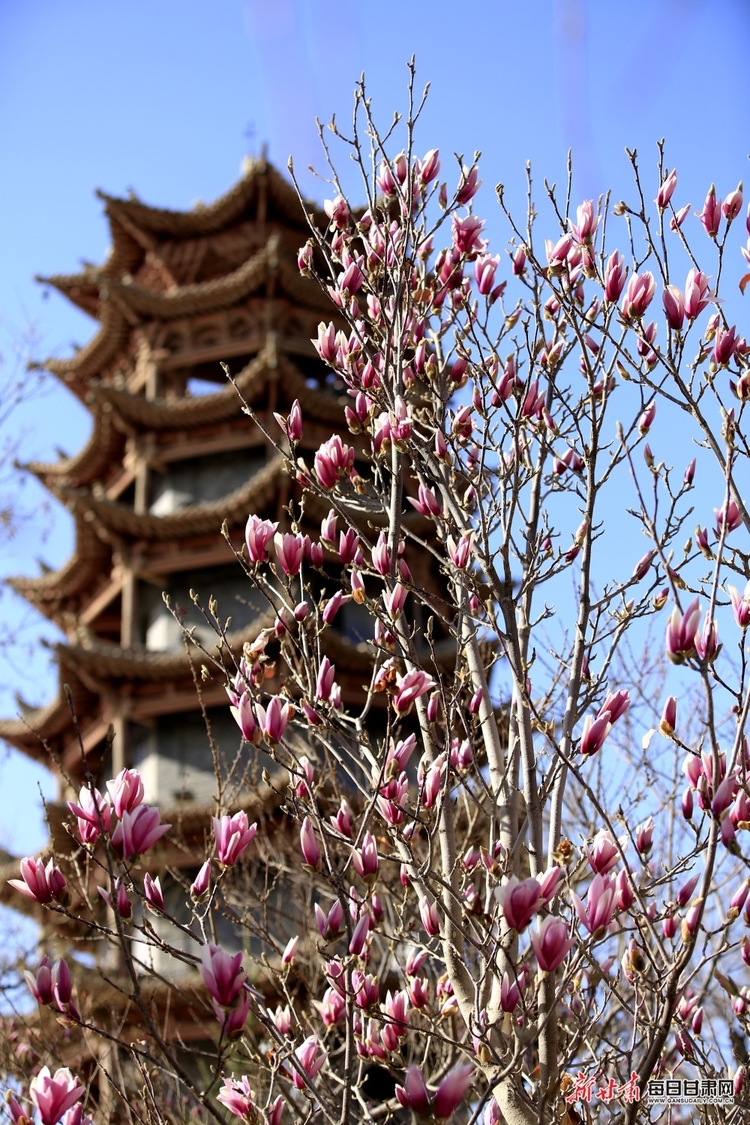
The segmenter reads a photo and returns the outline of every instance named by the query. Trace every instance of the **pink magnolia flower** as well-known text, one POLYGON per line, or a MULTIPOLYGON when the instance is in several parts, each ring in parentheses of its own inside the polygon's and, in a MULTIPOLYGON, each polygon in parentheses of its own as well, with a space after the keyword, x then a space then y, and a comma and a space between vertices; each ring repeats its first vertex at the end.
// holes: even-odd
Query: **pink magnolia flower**
POLYGON ((486 255, 481 255, 475 260, 474 271, 478 290, 480 294, 486 296, 491 293, 494 283, 496 271, 500 263, 500 259, 499 255, 492 256, 486 255))
POLYGON ((558 275, 568 269, 571 251, 575 251, 573 233, 566 233, 554 243, 550 238, 545 240, 546 255, 549 268, 553 274, 558 275))
POLYGON ((382 576, 389 574, 391 569, 391 556, 387 544, 385 532, 381 531, 375 547, 372 551, 372 561, 374 569, 382 576))
POLYGON ((651 816, 646 821, 637 826, 635 833, 636 845, 636 849, 642 856, 650 851, 653 843, 654 823, 651 816))
POLYGON ((314 1005, 319 1011, 323 1023, 326 1027, 330 1027, 334 1026, 344 1018, 346 1010, 346 1000, 335 988, 329 987, 323 995, 322 1001, 313 1001, 314 1005))
POLYGON ((616 865, 620 857, 621 851, 611 833, 605 829, 601 829, 595 836, 592 842, 591 848, 587 847, 585 851, 586 856, 593 871, 598 874, 606 874, 616 865))
POLYGON ((84 788, 79 792, 78 803, 68 802, 68 807, 76 817, 79 836, 82 842, 92 844, 96 842, 100 835, 101 830, 109 832, 111 824, 112 807, 108 796, 102 796, 98 789, 92 788, 84 788))
POLYGON ((598 713, 596 718, 602 718, 605 714, 609 715, 610 722, 613 724, 628 710, 630 704, 629 693, 627 689, 621 689, 615 692, 608 692, 607 696, 598 713))
POLYGON ((607 301, 614 304, 618 301, 624 287, 627 272, 624 260, 619 251, 615 250, 608 260, 605 272, 605 296, 607 301))
POLYGON ((247 549, 249 561, 253 563, 263 563, 268 560, 267 547, 278 528, 278 523, 259 519, 258 515, 250 515, 246 524, 245 533, 245 542, 247 549))
MULTIPOLYGON (((310 1035, 294 1052, 297 1062, 307 1080, 312 1081, 325 1063, 327 1056, 324 1052, 316 1035, 310 1035)), ((296 1067, 292 1071, 292 1080, 295 1087, 300 1090, 305 1088, 306 1084, 305 1079, 296 1067)))
POLYGON ((521 881, 515 876, 510 876, 507 881, 497 891, 498 902, 508 925, 519 933, 525 930, 532 918, 544 903, 544 896, 538 880, 532 877, 521 881))
POLYGON ((316 683, 316 699, 323 701, 329 701, 335 678, 336 666, 332 664, 327 656, 324 656, 321 662, 316 683))
POLYGON ((470 170, 463 166, 459 185, 456 196, 456 202, 461 205, 468 203, 474 196, 483 182, 478 180, 478 165, 473 165, 470 170))
POLYGON ((562 881, 564 872, 562 868, 557 866, 548 869, 544 872, 536 876, 539 885, 543 905, 548 905, 555 896, 562 881))
POLYGON ((732 585, 727 586, 730 596, 735 620, 739 628, 745 631, 750 625, 750 582, 748 582, 741 596, 737 589, 732 585))
POLYGON ((511 982, 508 972, 504 972, 501 983, 500 996, 501 1009, 505 1012, 512 1012, 516 1007, 520 1000, 523 987, 520 978, 511 982))
POLYGON ((322 619, 325 624, 331 624, 335 618, 342 604, 346 604, 351 599, 351 595, 344 594, 342 590, 337 590, 330 599, 326 602, 322 615, 322 619))
POLYGON ((390 167, 390 165, 384 156, 380 163, 380 170, 376 179, 378 187, 384 196, 396 196, 396 181, 390 167))
POLYGON ((360 956, 365 946, 368 935, 372 926, 372 920, 369 914, 364 912, 358 921, 353 932, 349 945, 349 952, 355 956, 360 956))
POLYGON ((718 626, 716 621, 706 613, 703 628, 695 633, 695 648, 698 659, 711 662, 716 658, 721 647, 718 638, 718 626))
POLYGON ((356 969, 352 971, 352 988, 357 1006, 365 1010, 377 1004, 379 999, 379 984, 378 979, 370 974, 366 974, 360 970, 356 969))
POLYGON ((472 532, 462 534, 457 544, 450 535, 447 539, 448 552, 452 562, 457 569, 465 569, 471 557, 473 534, 472 532))
POLYGON ((682 225, 690 210, 690 204, 687 204, 677 211, 670 220, 670 229, 676 232, 682 225))
POLYGON ((172 824, 161 824, 159 808, 140 805, 132 812, 125 811, 111 836, 112 848, 126 860, 145 853, 172 828, 172 824))
POLYGON ((396 395, 393 411, 388 414, 388 423, 391 441, 397 442, 406 442, 410 437, 413 423, 410 409, 402 395, 396 395))
POLYGON ((671 737, 674 733, 676 725, 677 711, 677 701, 676 697, 668 697, 664 707, 659 727, 660 732, 666 737, 671 737))
POLYGON ((396 694, 393 699, 393 706, 398 715, 404 715, 408 713, 416 699, 425 693, 433 690, 436 686, 434 679, 422 670, 414 668, 402 676, 398 676, 396 683, 396 694))
POLYGON ((419 907, 420 915, 424 929, 429 935, 434 936, 440 933, 440 925, 438 912, 435 903, 425 896, 420 901, 419 907))
POLYGON ((344 532, 339 532, 339 540, 338 553, 341 562, 346 565, 356 561, 357 565, 362 565, 362 561, 360 555, 360 548, 359 539, 355 530, 351 528, 344 532))
POLYGON ((330 509, 328 514, 323 520, 321 524, 321 538, 327 543, 332 544, 336 541, 338 517, 333 509, 330 509))
POLYGON ((429 1092, 421 1071, 417 1065, 411 1065, 407 1069, 403 1086, 395 1086, 396 1098, 403 1107, 411 1110, 420 1117, 427 1117, 430 1112, 431 1101, 429 1092))
POLYGON ((395 621, 402 613, 408 594, 408 589, 399 582, 392 589, 383 591, 382 596, 383 601, 386 611, 391 619, 395 621))
POLYGON ((304 861, 307 866, 311 868, 316 868, 320 858, 320 850, 313 825, 309 817, 305 817, 302 824, 300 832, 300 845, 304 861))
POLYGON ((341 195, 337 195, 333 200, 324 200, 324 210, 330 221, 331 227, 340 230, 344 229, 348 224, 350 216, 350 210, 347 202, 341 195))
POLYGON ((360 605, 365 604, 367 599, 365 585, 359 570, 353 567, 350 573, 350 579, 352 594, 351 596, 355 603, 360 605))
POLYGON ((212 997, 221 1008, 230 1008, 234 1006, 242 991, 247 975, 242 966, 243 952, 239 951, 232 955, 217 945, 209 943, 203 946, 201 953, 201 974, 207 989, 212 997))
POLYGON ((573 902, 580 921, 596 939, 602 937, 607 927, 612 920, 617 906, 617 884, 607 875, 596 874, 588 891, 586 908, 576 894, 572 895, 573 902))
POLYGON ((620 870, 615 878, 616 892, 616 905, 618 909, 626 911, 632 906, 635 900, 635 896, 629 881, 625 870, 620 870))
POLYGON ((685 299, 683 293, 677 286, 670 285, 663 291, 663 305, 666 318, 669 327, 674 330, 679 331, 682 329, 685 317, 685 299))
POLYGON ((673 663, 680 664, 695 654, 695 637, 700 617, 700 605, 697 597, 690 605, 683 616, 676 606, 668 622, 666 633, 666 652, 668 659, 673 663))
POLYGON ((221 1027, 221 1034, 232 1040, 236 1040, 241 1036, 250 1008, 250 993, 245 990, 241 994, 234 1007, 227 1009, 212 998, 212 1004, 215 1015, 221 1027))
POLYGON ((144 788, 142 779, 136 770, 124 769, 115 778, 107 783, 107 788, 109 792, 116 816, 121 818, 125 812, 132 812, 142 803, 144 796, 144 788))
POLYGON ((599 218, 596 213, 595 206, 592 200, 586 200, 577 207, 576 216, 577 220, 575 224, 571 221, 570 226, 573 234, 577 241, 582 242, 590 242, 599 224, 599 218))
POLYGON ((317 903, 314 906, 314 912, 317 926, 322 938, 326 941, 330 940, 338 934, 341 929, 344 911, 340 901, 336 898, 327 915, 317 903))
POLYGON ((257 706, 258 720, 263 736, 268 744, 274 746, 281 741, 292 713, 292 706, 288 701, 284 701, 281 696, 272 696, 266 707, 257 706))
POLYGON ((30 1096, 39 1113, 42 1125, 56 1125, 66 1111, 79 1101, 85 1090, 67 1067, 58 1069, 52 1077, 49 1067, 45 1065, 31 1081, 29 1088, 30 1096))
POLYGON ((341 798, 339 809, 336 814, 329 817, 330 822, 334 828, 346 838, 351 840, 353 833, 353 816, 351 808, 345 798, 341 798))
POLYGON ((540 968, 543 972, 552 973, 557 969, 574 944, 574 939, 570 937, 566 923, 560 918, 553 915, 548 915, 537 922, 537 931, 532 933, 531 938, 532 945, 540 968))
POLYGON ((446 758, 446 753, 441 753, 435 760, 429 768, 422 781, 423 786, 422 793, 422 805, 426 808, 431 808, 435 803, 442 786, 443 777, 445 772, 446 758))
POLYGON ((24 975, 31 994, 40 1005, 49 1005, 55 1000, 52 964, 48 956, 43 956, 35 973, 25 969, 24 975))
POLYGON ((310 239, 308 242, 298 250, 297 257, 297 263, 300 273, 304 276, 308 276, 312 268, 313 262, 313 245, 310 239))
POLYGON ((287 533, 276 533, 274 537, 274 544, 277 560, 284 573, 290 577, 294 577, 299 573, 304 556, 305 544, 304 536, 287 533))
POLYGON ((118 878, 115 881, 111 892, 100 886, 98 889, 99 893, 109 908, 116 912, 122 920, 129 919, 132 915, 132 904, 128 895, 126 887, 122 879, 118 878))
POLYGON ((420 483, 418 491, 418 499, 407 497, 408 502, 422 515, 428 518, 434 516, 440 515, 443 507, 433 491, 420 483))
POLYGON ((439 173, 441 166, 438 149, 430 149, 422 159, 415 162, 415 170, 420 183, 425 187, 436 178, 439 173))
POLYGON ((452 225, 453 245, 458 252, 472 259, 485 250, 487 243, 480 235, 486 223, 474 215, 469 215, 462 219, 454 214, 452 218, 452 225))
POLYGON ((657 552, 652 550, 644 555, 638 562, 635 567, 633 573, 633 578, 637 581, 641 581, 649 571, 652 562, 657 552))
POLYGON ((354 462, 354 450, 343 443, 339 435, 335 433, 329 440, 321 445, 314 457, 314 465, 316 474, 321 485, 327 489, 332 489, 342 476, 351 472, 354 462))
POLYGON ((300 440, 302 436, 302 415, 299 400, 295 400, 291 408, 288 418, 284 418, 281 414, 274 412, 274 417, 283 433, 287 436, 290 442, 296 442, 300 440))
POLYGON ((512 254, 512 271, 515 277, 519 277, 523 276, 525 270, 527 259, 525 249, 522 245, 512 254))
POLYGON ((599 717, 594 718, 590 715, 586 715, 580 741, 580 753, 585 757, 591 756, 599 751, 604 743, 612 725, 609 712, 605 711, 599 717))
POLYGON ((456 1065, 440 1083, 435 1094, 432 1109, 435 1117, 442 1120, 450 1118, 464 1097, 472 1082, 474 1074, 474 1066, 470 1063, 456 1065))
POLYGON ((677 183, 677 171, 673 169, 664 179, 661 184, 655 201, 659 210, 664 210, 671 199, 677 183))
POLYGON ((54 898, 59 898, 65 888, 66 882, 62 872, 56 867, 51 857, 45 866, 43 860, 25 856, 20 862, 20 869, 21 879, 12 879, 7 882, 27 897, 43 905, 48 903, 54 898))
POLYGON ((226 1077, 222 1087, 216 1096, 218 1101, 226 1107, 234 1115, 247 1121, 257 1120, 258 1108, 255 1102, 255 1095, 250 1086, 248 1076, 244 1075, 241 1080, 226 1077))
POLYGON ((396 1033, 399 1037, 405 1033, 409 1023, 409 1006, 408 993, 404 990, 395 991, 388 990, 385 1001, 382 1007, 385 1014, 395 1025, 396 1033))
POLYGON ((365 277, 361 268, 365 260, 360 256, 357 260, 350 261, 346 269, 337 275, 336 282, 336 289, 331 292, 338 305, 340 298, 344 303, 357 293, 364 283, 365 277))
POLYGON ((159 877, 154 878, 147 872, 144 876, 144 895, 146 902, 151 909, 157 911, 164 911, 165 907, 164 900, 159 877))
POLYGON ((379 863, 377 848, 377 842, 372 834, 368 830, 364 835, 359 849, 353 848, 351 854, 352 864, 360 877, 364 880, 369 881, 377 874, 379 863))
POLYGON ((282 964, 286 965, 291 963, 295 958, 299 944, 300 939, 299 935, 294 935, 288 942, 282 954, 282 964))
POLYGON ((233 866, 249 846, 257 833, 257 822, 250 825, 247 814, 242 810, 231 816, 225 815, 220 818, 212 817, 213 829, 217 852, 217 858, 221 866, 227 868, 233 866))
POLYGON ((257 743, 259 739, 259 731, 256 721, 252 700, 248 692, 243 690, 236 706, 230 706, 230 711, 241 731, 244 740, 249 743, 257 743))
POLYGON ((709 281, 705 274, 693 267, 688 273, 685 288, 685 314, 688 320, 694 320, 707 306, 713 296, 709 288, 709 281))
POLYGON ((722 528, 726 536, 743 525, 742 515, 736 502, 734 499, 731 499, 719 509, 714 509, 716 520, 716 529, 717 535, 721 534, 722 528))
POLYGON ((735 190, 731 192, 724 200, 722 206, 722 213, 728 222, 732 222, 739 214, 743 205, 743 185, 741 181, 735 190))
POLYGON ((393 825, 401 823, 403 819, 403 812, 408 795, 409 785, 407 774, 403 772, 381 789, 378 798, 378 806, 381 814, 388 823, 393 825))
POLYGON ((715 339, 713 354, 713 361, 717 367, 722 367, 728 364, 735 352, 740 341, 738 338, 735 326, 725 329, 721 326, 717 331, 715 339))
POLYGON ((694 808, 693 790, 689 787, 684 790, 682 798, 681 806, 684 819, 688 821, 691 820, 694 808))
POLYGON ((199 901, 207 895, 210 885, 211 861, 209 857, 203 864, 190 888, 191 896, 195 901, 199 901))
POLYGON ((700 218, 706 232, 710 237, 715 238, 719 229, 721 218, 722 199, 716 197, 715 187, 712 183, 705 200, 703 210, 695 215, 700 218))
POLYGON ((324 320, 318 324, 318 330, 317 339, 312 341, 320 358, 331 367, 335 366, 338 353, 338 344, 335 324, 326 324, 324 320))
POLYGON ((628 318, 638 319, 642 317, 652 300, 656 289, 656 283, 652 273, 647 271, 641 274, 634 274, 630 279, 627 286, 624 302, 623 313, 628 318))

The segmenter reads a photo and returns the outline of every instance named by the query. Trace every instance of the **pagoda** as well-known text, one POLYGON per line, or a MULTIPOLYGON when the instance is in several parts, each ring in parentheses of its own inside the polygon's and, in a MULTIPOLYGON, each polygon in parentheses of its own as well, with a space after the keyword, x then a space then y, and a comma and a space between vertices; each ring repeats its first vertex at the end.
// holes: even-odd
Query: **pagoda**
MULTIPOLYGON (((285 834, 278 792, 263 782, 259 753, 243 745, 226 693, 227 678, 242 656, 242 646, 275 620, 274 607, 259 597, 235 556, 250 512, 290 528, 289 504, 300 492, 268 434, 283 448, 285 438, 273 415, 286 415, 298 399, 306 422, 297 454, 308 457, 342 425, 346 392, 320 360, 312 343, 319 322, 337 312, 318 284, 300 276, 296 257, 309 232, 305 210, 292 186, 263 159, 248 161, 240 181, 215 203, 179 213, 100 193, 111 232, 111 250, 104 264, 75 274, 40 278, 98 321, 95 336, 69 360, 50 359, 44 365, 91 412, 92 433, 84 448, 74 456, 25 466, 70 511, 76 530, 73 556, 59 569, 11 581, 15 589, 64 633, 56 648, 58 695, 45 707, 32 709, 19 700, 20 717, 0 722, 0 737, 52 770, 59 782, 58 800, 47 805, 51 854, 63 859, 75 851, 67 805, 87 783, 102 785, 125 767, 140 770, 147 804, 158 805, 174 829, 148 856, 154 870, 183 873, 165 882, 166 909, 179 914, 185 907, 185 888, 209 851, 210 814, 242 808, 276 822, 267 831, 285 834), (220 795, 217 762, 226 784, 220 795), (224 634, 217 654, 217 628, 224 634)), ((339 664, 343 696, 360 693, 370 674, 373 653, 359 630, 358 607, 352 601, 326 635, 326 650, 339 664)), ((8 856, 0 866, 0 899, 32 913, 49 928, 50 916, 7 886, 7 878, 18 875, 18 860, 8 856)), ((96 948, 83 931, 53 922, 60 947, 96 948)), ((183 1039, 205 1036, 205 1026, 192 1017, 176 1029, 183 1039)), ((313 499, 304 515, 317 532, 327 509, 313 499)), ((310 206, 307 211, 324 228, 327 217, 310 206)), ((152 967, 167 972, 167 960, 152 967)))
POLYGON ((220 529, 236 542, 251 510, 284 522, 291 486, 280 458, 261 430, 282 438, 273 413, 286 414, 297 398, 305 416, 305 443, 312 451, 343 423, 342 399, 311 343, 322 317, 331 318, 332 304, 316 284, 300 277, 295 258, 308 233, 305 214, 293 187, 264 160, 248 160, 242 180, 216 202, 179 213, 101 194, 113 245, 105 264, 75 274, 40 278, 98 321, 98 332, 72 359, 47 361, 44 366, 86 405, 92 416, 92 434, 79 454, 26 466, 71 513, 76 533, 74 553, 60 569, 12 581, 13 588, 66 634, 56 650, 61 690, 50 704, 0 724, 0 738, 54 769, 61 779, 61 799, 88 777, 111 777, 126 765, 140 769, 151 804, 209 803, 215 789, 203 711, 209 711, 216 738, 238 734, 226 704, 225 677, 204 677, 199 701, 194 680, 201 654, 186 650, 184 627, 210 649, 217 641, 190 592, 214 599, 234 638, 251 632, 261 610, 220 529), (261 426, 247 418, 249 406, 261 426))
MULTIPOLYGON (((295 453, 309 464, 321 443, 343 429, 346 388, 321 361, 313 344, 321 320, 337 322, 338 310, 317 283, 300 276, 296 257, 309 232, 308 215, 324 230, 326 215, 301 202, 290 184, 262 159, 248 161, 240 181, 215 203, 179 213, 100 193, 111 232, 111 251, 103 265, 38 280, 57 289, 99 323, 94 337, 69 360, 49 359, 44 366, 91 411, 92 434, 79 454, 25 466, 68 509, 75 524, 75 549, 65 565, 11 585, 65 635, 55 647, 59 682, 57 696, 42 709, 19 703, 21 717, 0 722, 0 737, 53 771, 59 782, 58 800, 47 805, 51 856, 75 866, 82 854, 67 805, 88 784, 102 785, 125 768, 139 769, 148 805, 157 805, 173 830, 148 853, 147 867, 161 875, 167 912, 190 925, 187 888, 210 850, 210 815, 243 809, 262 822, 258 835, 270 862, 299 842, 282 806, 289 775, 274 777, 271 759, 243 743, 225 691, 246 645, 277 620, 276 609, 248 579, 238 558, 249 513, 318 537, 329 505, 301 488, 285 464, 286 438, 277 421, 299 400, 305 425, 295 453)), ((143 1024, 96 934, 74 921, 83 902, 73 902, 67 918, 49 914, 6 884, 18 874, 18 860, 8 856, 0 865, 0 900, 33 913, 46 929, 45 948, 88 950, 107 971, 106 983, 86 969, 78 986, 93 1025, 116 1019, 118 1034, 140 1036, 143 1024)), ((216 1027, 195 967, 195 943, 187 932, 183 961, 133 940, 151 1010, 167 1036, 186 1043, 210 1040, 216 1027), (174 973, 180 974, 178 1004, 169 992, 174 973)), ((322 647, 335 665, 344 705, 360 700, 373 671, 372 621, 365 607, 350 599, 324 634, 322 647)), ((413 552, 423 588, 440 598, 445 584, 429 552, 413 552)), ((276 906, 279 932, 299 930, 298 904, 289 903, 279 882, 276 906)), ((77 1053, 72 1032, 62 1061, 87 1072, 105 1105, 108 1086, 77 1053)), ((108 891, 104 865, 87 869, 87 903, 98 903, 96 885, 108 891)), ((385 733, 386 701, 376 695, 367 722, 374 735, 385 733)), ((427 536, 430 522, 408 508, 403 520, 427 536)), ((226 948, 238 948, 238 933, 229 921, 218 937, 226 948)), ((384 515, 369 510, 366 533, 377 532, 384 515)), ((422 631, 426 607, 415 598, 414 625, 422 631)), ((340 572, 340 559, 327 552, 325 573, 340 572)), ((367 451, 347 434, 366 473, 367 451)), ((454 642, 444 637, 447 659, 455 660, 454 642)), ((162 919, 148 923, 161 936, 162 919)), ((51 1013, 39 1011, 42 1029, 51 1013)))

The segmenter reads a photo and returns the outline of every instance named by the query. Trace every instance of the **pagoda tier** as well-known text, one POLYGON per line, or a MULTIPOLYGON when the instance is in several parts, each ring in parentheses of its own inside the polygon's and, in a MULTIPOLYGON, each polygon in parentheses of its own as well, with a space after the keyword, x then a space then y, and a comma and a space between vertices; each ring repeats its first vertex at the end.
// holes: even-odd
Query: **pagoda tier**
MULTIPOLYGON (((227 707, 224 673, 212 662, 217 639, 190 595, 196 589, 206 606, 212 596, 231 625, 223 650, 225 668, 235 667, 244 641, 256 635, 273 609, 252 587, 220 529, 239 547, 248 513, 255 512, 289 526, 285 508, 298 492, 262 431, 283 440, 273 412, 286 413, 298 398, 306 420, 300 454, 307 457, 341 425, 345 388, 335 383, 311 343, 320 320, 336 311, 317 285, 300 277, 295 257, 308 232, 304 211, 292 187, 264 161, 251 162, 238 184, 214 204, 176 212, 102 195, 111 233, 111 252, 103 265, 44 279, 99 322, 94 338, 71 358, 48 360, 44 366, 85 404, 92 416, 92 435, 80 453, 26 466, 73 515, 76 536, 73 556, 59 569, 11 581, 17 591, 60 628, 66 639, 55 646, 60 682, 59 697, 43 709, 21 706, 20 717, 0 722, 0 737, 59 772, 62 798, 87 775, 138 765, 150 781, 148 799, 165 805, 190 798, 208 804, 213 790, 202 705, 231 754, 236 753, 240 736, 227 707), (181 622, 205 648, 187 651, 181 622), (199 701, 194 676, 204 666, 199 701), (173 744, 179 738, 182 767, 173 744)), ((342 649, 350 690, 361 690, 372 657, 342 613, 342 636, 328 629, 327 647, 342 649)))

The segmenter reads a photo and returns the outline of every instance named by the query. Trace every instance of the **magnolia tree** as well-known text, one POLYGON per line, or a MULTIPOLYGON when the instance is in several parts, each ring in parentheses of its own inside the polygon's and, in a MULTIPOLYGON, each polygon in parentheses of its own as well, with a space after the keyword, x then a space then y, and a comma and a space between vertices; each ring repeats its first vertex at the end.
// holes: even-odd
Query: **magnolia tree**
MULTIPOLYGON (((725 1100, 704 1119, 739 1121, 743 1115, 750 947, 748 680, 745 634, 750 621, 749 516, 740 488, 750 452, 742 424, 750 389, 748 348, 717 295, 722 273, 750 255, 740 187, 721 200, 712 185, 699 212, 681 199, 675 170, 642 177, 633 154, 634 200, 611 207, 546 188, 519 223, 496 193, 510 233, 504 253, 491 252, 482 215, 498 203, 480 190, 480 167, 414 148, 422 101, 383 134, 360 87, 351 137, 332 131, 363 174, 355 208, 346 200, 327 146, 332 187, 327 229, 312 229, 298 266, 330 292, 333 311, 313 343, 346 398, 341 429, 305 456, 305 417, 296 403, 275 442, 296 484, 284 525, 250 514, 238 564, 267 601, 270 616, 235 666, 217 617, 220 665, 249 760, 264 764, 264 827, 220 804, 191 894, 191 914, 172 919, 153 858, 170 833, 131 770, 73 802, 79 874, 98 870, 109 905, 108 923, 78 911, 80 921, 120 950, 120 984, 143 1030, 104 1031, 78 995, 66 961, 46 958, 29 978, 30 991, 93 1050, 123 1115, 156 1121, 184 1117, 185 1097, 203 1119, 273 1123, 435 1120, 573 1123, 596 1102, 597 1121, 655 1120, 675 1078, 688 1101, 725 1100), (354 698, 328 653, 327 635, 345 606, 368 623, 369 681, 354 698), (168 1032, 146 989, 152 952, 161 955, 160 984, 203 1020, 199 1047, 168 1032), (314 535, 309 520, 322 501, 329 512, 314 535), (405 125, 405 148, 395 156, 393 139, 405 125)), ((8 1103, 14 1122, 78 1125, 86 1111, 86 1080, 44 1067, 8 1103)), ((65 878, 56 861, 29 858, 15 887, 59 916, 67 914, 65 878)))

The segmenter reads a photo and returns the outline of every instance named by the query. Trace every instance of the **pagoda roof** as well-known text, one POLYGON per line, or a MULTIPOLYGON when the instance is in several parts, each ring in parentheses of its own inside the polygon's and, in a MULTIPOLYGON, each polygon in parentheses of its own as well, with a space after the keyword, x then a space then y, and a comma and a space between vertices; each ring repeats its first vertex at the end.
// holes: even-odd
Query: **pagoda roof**
POLYGON ((329 315, 335 310, 328 296, 312 282, 301 277, 295 265, 279 255, 276 236, 271 236, 266 246, 229 274, 208 281, 176 287, 168 291, 157 291, 125 279, 108 276, 101 278, 99 312, 100 329, 88 343, 67 359, 50 358, 40 365, 81 394, 88 380, 106 368, 127 345, 132 328, 142 320, 165 321, 214 312, 233 307, 271 281, 294 304, 329 315))
POLYGON ((199 396, 147 399, 142 395, 109 384, 95 383, 90 385, 89 398, 92 403, 106 404, 131 425, 149 431, 178 430, 214 424, 233 418, 243 413, 238 391, 247 402, 257 401, 271 377, 280 381, 289 403, 298 398, 303 411, 320 421, 341 424, 344 398, 309 385, 297 367, 284 356, 274 356, 265 350, 248 363, 242 371, 217 392, 199 396))
POLYGON ((149 513, 136 513, 129 505, 93 496, 87 492, 61 485, 53 490, 76 514, 86 516, 104 530, 115 534, 140 539, 161 541, 194 536, 217 531, 224 520, 244 523, 251 507, 264 507, 276 494, 283 474, 284 458, 279 455, 252 476, 239 488, 219 499, 186 507, 176 513, 160 516, 149 513))
POLYGON ((76 513, 75 520, 76 526, 75 551, 62 566, 35 577, 17 576, 8 579, 9 585, 19 594, 49 616, 63 599, 74 596, 92 585, 94 581, 104 570, 108 571, 111 563, 111 548, 96 534, 94 529, 83 513, 76 513))
POLYGON ((114 425, 114 417, 112 411, 94 411, 93 416, 93 428, 89 439, 78 453, 70 456, 61 456, 57 462, 32 462, 18 466, 33 474, 45 484, 57 482, 62 482, 76 487, 101 478, 109 467, 120 457, 126 436, 114 425))
MULTIPOLYGON (((201 649, 155 650, 140 645, 127 648, 101 638, 85 626, 78 626, 74 642, 60 642, 54 646, 60 665, 84 670, 97 678, 171 682, 191 675, 191 666, 201 658, 201 649)), ((327 627, 321 637, 322 648, 332 662, 338 663, 342 670, 368 673, 372 670, 373 646, 365 641, 354 642, 334 627, 327 627)), ((269 608, 257 616, 252 623, 226 635, 223 651, 231 650, 239 656, 245 643, 254 641, 263 630, 273 628, 276 621, 276 610, 269 608)), ((207 649, 208 658, 214 656, 213 649, 207 649)), ((455 653, 455 645, 451 644, 450 652, 455 653)))
MULTIPOLYGON (((144 645, 126 648, 98 637, 84 626, 77 630, 77 643, 62 642, 54 646, 60 665, 87 672, 99 680, 117 680, 159 682, 172 682, 190 677, 192 665, 203 657, 199 649, 170 651, 147 649, 144 645)), ((272 627, 276 616, 274 611, 269 611, 258 616, 251 626, 227 635, 226 640, 229 648, 239 654, 244 643, 255 639, 262 629, 272 627)))
POLYGON ((270 278, 275 278, 285 293, 298 303, 327 311, 332 309, 330 298, 318 287, 301 277, 298 270, 278 255, 278 238, 273 234, 265 246, 236 269, 224 276, 206 281, 178 286, 168 291, 158 291, 125 279, 109 278, 103 279, 100 292, 103 300, 115 299, 137 316, 161 320, 168 320, 213 311, 232 306, 259 288, 270 278))
MULTIPOLYGON (((123 200, 98 190, 97 195, 105 204, 105 210, 110 218, 116 220, 124 219, 128 225, 153 235, 172 238, 214 233, 235 222, 258 204, 260 189, 265 191, 268 220, 275 218, 306 231, 302 205, 292 184, 264 159, 248 158, 243 176, 230 189, 211 204, 196 204, 190 211, 179 211, 151 206, 134 197, 123 200)), ((323 211, 312 203, 305 203, 304 209, 312 213, 315 219, 325 225, 328 221, 323 211)))
POLYGON ((10 743, 36 761, 49 765, 49 743, 72 731, 71 708, 65 688, 70 691, 70 697, 76 716, 83 716, 91 713, 96 702, 96 695, 87 688, 75 674, 75 667, 69 667, 66 676, 62 676, 62 669, 58 665, 59 687, 57 697, 43 707, 30 707, 21 698, 17 700, 20 715, 12 719, 0 719, 0 738, 10 743))
POLYGON ((149 206, 135 197, 122 199, 97 190, 97 195, 104 203, 112 238, 112 248, 103 266, 88 264, 76 273, 37 277, 40 283, 53 286, 90 315, 98 317, 101 289, 133 276, 137 272, 148 251, 165 251, 168 244, 217 234, 245 219, 254 219, 262 229, 269 229, 275 222, 304 236, 308 229, 303 213, 311 214, 316 222, 326 227, 328 220, 323 211, 312 203, 302 205, 293 186, 264 160, 250 160, 244 173, 237 183, 211 205, 197 204, 187 212, 149 206))
POLYGON ((100 316, 101 328, 88 343, 78 350, 74 356, 67 359, 49 358, 39 365, 66 383, 71 384, 73 390, 80 390, 85 384, 86 378, 96 374, 116 357, 117 353, 126 347, 131 327, 122 310, 109 300, 103 303, 100 316))

